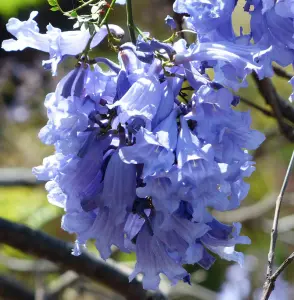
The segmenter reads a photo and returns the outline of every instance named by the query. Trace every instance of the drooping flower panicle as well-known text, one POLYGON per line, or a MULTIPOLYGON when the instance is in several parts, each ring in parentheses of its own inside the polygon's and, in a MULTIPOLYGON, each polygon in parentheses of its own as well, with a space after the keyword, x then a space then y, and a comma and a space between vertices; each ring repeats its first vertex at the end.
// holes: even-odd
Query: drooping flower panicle
MULTIPOLYGON (((189 283, 189 275, 182 264, 198 264, 207 270, 213 263, 216 255, 242 264, 243 255, 235 250, 235 245, 251 243, 248 237, 240 236, 241 224, 226 225, 219 222, 211 213, 211 209, 225 211, 237 208, 249 192, 249 184, 244 181, 255 169, 249 150, 255 150, 264 140, 263 134, 251 128, 250 113, 237 111, 238 99, 231 91, 246 86, 246 76, 254 71, 260 78, 273 75, 271 63, 276 62, 285 65, 293 62, 293 38, 292 5, 286 13, 287 1, 278 1, 272 5, 268 5, 271 1, 247 1, 245 7, 253 5, 250 35, 237 36, 232 29, 231 16, 237 3, 236 0, 189 1, 175 0, 174 7, 175 12, 188 14, 187 25, 198 34, 197 44, 188 45, 182 38, 173 43, 164 43, 152 38, 147 34, 138 38, 137 46, 129 43, 120 46, 118 55, 119 66, 104 57, 93 60, 80 59, 76 67, 59 82, 55 92, 47 95, 45 102, 48 114, 48 123, 41 130, 39 136, 44 143, 56 146, 54 155, 45 158, 42 165, 32 170, 38 179, 46 181, 49 202, 64 208, 65 214, 62 219, 62 229, 76 234, 77 238, 73 254, 78 255, 88 239, 93 239, 103 259, 107 259, 111 253, 111 246, 116 245, 122 252, 136 251, 137 263, 130 280, 140 273, 144 274, 143 283, 145 289, 157 289, 160 281, 159 274, 164 273, 174 285, 179 279, 189 283), (213 67, 215 76, 212 80, 205 71, 213 67), (184 91, 187 86, 194 91, 190 98, 184 91), (282 28, 287 38, 280 39, 278 32, 282 28), (103 62, 110 70, 104 71, 98 66, 103 62), (277 55, 281 50, 285 55, 277 55)), ((19 50, 29 47, 50 53, 50 60, 42 63, 55 74, 59 63, 67 56, 81 54, 91 38, 89 31, 62 32, 48 24, 47 34, 40 34, 34 18, 38 13, 33 12, 28 21, 22 22, 14 18, 9 20, 7 28, 15 38, 3 42, 2 46, 6 51, 19 50)), ((102 26, 92 39, 89 47, 96 47, 109 32, 102 26)), ((123 36, 123 30, 115 25, 108 25, 111 34, 123 36)), ((174 31, 176 27, 172 18, 167 16, 166 22, 174 31)))

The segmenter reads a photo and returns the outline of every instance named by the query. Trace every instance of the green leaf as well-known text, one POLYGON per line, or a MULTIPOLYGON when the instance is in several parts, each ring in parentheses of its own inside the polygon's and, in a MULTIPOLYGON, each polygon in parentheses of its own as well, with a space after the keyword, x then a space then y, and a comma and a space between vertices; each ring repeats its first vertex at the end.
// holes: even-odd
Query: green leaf
POLYGON ((57 4, 57 0, 47 0, 50 6, 56 6, 57 4))
POLYGON ((74 11, 76 10, 72 11, 70 15, 72 15, 70 16, 76 18, 78 15, 76 11, 74 11))
POLYGON ((58 11, 59 9, 60 8, 56 6, 54 7, 53 7, 49 10, 54 11, 58 11))

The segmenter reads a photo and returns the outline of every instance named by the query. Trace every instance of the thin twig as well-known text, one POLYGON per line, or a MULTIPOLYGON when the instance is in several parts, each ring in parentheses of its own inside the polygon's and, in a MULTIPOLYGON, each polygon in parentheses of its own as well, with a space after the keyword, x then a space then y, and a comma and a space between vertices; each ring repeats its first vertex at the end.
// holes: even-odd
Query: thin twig
POLYGON ((256 109, 264 114, 264 115, 275 118, 275 115, 270 111, 266 109, 265 109, 258 105, 243 97, 240 97, 241 102, 242 102, 256 109))
POLYGON ((272 269, 274 258, 275 252, 275 248, 278 235, 278 228, 279 216, 281 205, 283 198, 289 179, 294 162, 294 151, 293 151, 291 159, 284 179, 281 190, 276 202, 276 206, 274 218, 273 223, 271 238, 270 248, 268 257, 269 257, 267 272, 267 277, 270 277, 272 274, 272 269))
POLYGON ((128 27, 131 40, 131 41, 135 46, 136 44, 135 25, 134 23, 132 7, 132 0, 126 0, 126 4, 127 20, 127 25, 128 27))
POLYGON ((294 75, 293 75, 289 73, 283 69, 277 66, 273 66, 273 69, 276 75, 283 78, 290 80, 294 75))
POLYGON ((272 276, 271 279, 272 281, 276 281, 276 280, 281 273, 285 270, 287 266, 291 264, 291 263, 294 259, 294 251, 280 266, 275 272, 272 276))
POLYGON ((283 98, 278 94, 278 102, 279 106, 284 118, 285 118, 291 122, 294 123, 294 106, 289 102, 291 101, 286 100, 283 98))
POLYGON ((96 0, 90 0, 88 1, 83 3, 83 4, 76 8, 65 13, 69 14, 74 11, 76 11, 81 9, 87 6, 96 0))
POLYGON ((146 299, 146 291, 143 290, 141 282, 135 279, 129 284, 128 275, 118 268, 95 258, 86 253, 84 253, 78 257, 71 255, 72 245, 63 241, 59 240, 39 231, 30 228, 24 225, 19 224, 0 218, 0 243, 4 243, 22 251, 42 258, 45 258, 58 264, 65 269, 73 270, 79 274, 84 275, 94 280, 102 283, 126 297, 126 299, 146 299))
POLYGON ((276 281, 272 279, 273 265, 275 255, 275 251, 276 243, 278 236, 278 227, 279 217, 281 205, 285 191, 287 186, 294 163, 294 151, 293 151, 287 171, 283 182, 281 190, 276 202, 276 206, 273 223, 271 234, 271 238, 270 247, 268 255, 268 265, 267 270, 266 281, 264 285, 264 289, 263 293, 262 300, 266 300, 270 297, 271 292, 274 288, 274 281, 276 281))
POLYGON ((294 259, 294 251, 280 266, 276 271, 268 280, 268 282, 264 288, 263 294, 261 300, 268 300, 271 294, 274 289, 275 282, 280 274, 291 264, 294 259))
POLYGON ((108 9, 103 19, 100 24, 100 28, 101 27, 105 24, 106 24, 107 21, 111 10, 112 10, 114 5, 116 1, 117 0, 112 0, 111 4, 110 4, 108 9))
MULTIPOLYGON (((292 232, 290 233, 293 234, 292 229, 294 229, 294 214, 292 214, 287 216, 286 216, 279 219, 279 223, 278 227, 279 235, 282 233, 292 232)), ((271 229, 272 225, 272 221, 270 220, 264 220, 264 227, 266 232, 271 229)), ((293 236, 294 238, 294 235, 293 236)))
POLYGON ((256 83, 261 94, 264 98, 267 104, 271 106, 275 116, 278 122, 281 132, 292 142, 294 141, 294 127, 284 122, 283 118, 286 117, 284 111, 284 116, 281 107, 280 101, 281 97, 277 92, 270 78, 265 78, 261 80, 260 81, 257 75, 258 74, 253 73, 253 77, 256 83))

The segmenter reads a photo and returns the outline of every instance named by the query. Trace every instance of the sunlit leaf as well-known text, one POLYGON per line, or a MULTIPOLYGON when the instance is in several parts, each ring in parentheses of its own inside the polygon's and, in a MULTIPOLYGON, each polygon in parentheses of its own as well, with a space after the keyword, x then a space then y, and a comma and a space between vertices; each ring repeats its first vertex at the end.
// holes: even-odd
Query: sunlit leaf
POLYGON ((49 4, 49 5, 54 6, 58 5, 57 4, 57 1, 55 0, 47 0, 49 4))
POLYGON ((70 15, 72 16, 70 17, 74 17, 74 18, 78 16, 77 12, 75 10, 73 11, 72 11, 70 15))

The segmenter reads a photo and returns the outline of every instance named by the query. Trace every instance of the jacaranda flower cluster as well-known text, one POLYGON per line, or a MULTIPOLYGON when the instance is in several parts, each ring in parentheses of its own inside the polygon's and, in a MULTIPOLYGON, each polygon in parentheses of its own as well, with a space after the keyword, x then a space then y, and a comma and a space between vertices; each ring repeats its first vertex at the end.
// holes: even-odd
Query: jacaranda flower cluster
MULTIPOLYGON (((273 74, 272 61, 284 66, 294 62, 293 20, 294 16, 293 0, 247 0, 243 11, 251 15, 251 32, 247 35, 235 33, 232 26, 232 15, 238 0, 175 0, 174 12, 186 14, 185 21, 189 29, 197 33, 197 42, 189 45, 182 39, 172 39, 168 42, 159 41, 144 32, 139 36, 136 44, 126 43, 119 47, 117 64, 104 57, 91 58, 81 55, 86 47, 95 48, 107 34, 120 40, 125 32, 116 25, 102 26, 93 37, 88 29, 65 32, 48 24, 46 34, 41 34, 35 21, 38 12, 32 12, 29 19, 23 22, 13 18, 7 23, 7 29, 15 38, 3 42, 2 47, 7 51, 22 50, 29 47, 49 53, 51 58, 42 64, 56 74, 59 63, 69 56, 78 56, 78 63, 58 84, 55 92, 48 94, 45 100, 48 116, 48 124, 41 129, 39 136, 42 142, 55 147, 55 154, 45 158, 42 165, 32 170, 38 179, 46 181, 49 202, 65 209, 65 214, 62 219, 62 229, 77 235, 73 255, 79 255, 89 239, 94 239, 102 259, 110 257, 112 244, 125 252, 136 252, 137 262, 130 281, 139 273, 144 274, 143 283, 145 289, 157 289, 160 281, 159 274, 164 273, 174 285, 179 279, 189 283, 189 275, 182 265, 196 263, 206 269, 210 268, 217 256, 242 264, 243 256, 234 250, 235 244, 250 244, 249 237, 240 236, 241 224, 226 225, 213 218, 212 210, 225 211, 238 208, 248 192, 250 186, 244 181, 255 169, 249 150, 255 150, 264 140, 264 134, 250 128, 251 122, 250 113, 236 110, 239 100, 232 92, 247 85, 246 76, 254 71, 260 79, 273 74), (206 72, 213 68, 214 78, 210 78, 206 72), (108 71, 101 70, 100 63, 108 67, 108 71)), ((168 15, 165 22, 175 34, 176 23, 168 15)))

